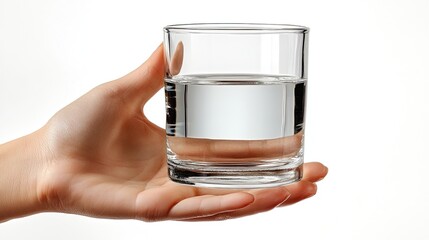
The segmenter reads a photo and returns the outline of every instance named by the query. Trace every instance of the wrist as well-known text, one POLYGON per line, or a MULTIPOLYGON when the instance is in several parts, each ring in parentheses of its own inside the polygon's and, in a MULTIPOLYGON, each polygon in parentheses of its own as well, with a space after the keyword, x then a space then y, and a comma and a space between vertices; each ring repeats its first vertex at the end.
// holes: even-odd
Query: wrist
POLYGON ((7 143, 0 145, 0 222, 9 220, 13 218, 25 216, 41 212, 45 210, 45 206, 40 200, 38 196, 38 191, 40 180, 45 168, 46 162, 46 152, 43 147, 44 143, 40 131, 36 132, 7 143))

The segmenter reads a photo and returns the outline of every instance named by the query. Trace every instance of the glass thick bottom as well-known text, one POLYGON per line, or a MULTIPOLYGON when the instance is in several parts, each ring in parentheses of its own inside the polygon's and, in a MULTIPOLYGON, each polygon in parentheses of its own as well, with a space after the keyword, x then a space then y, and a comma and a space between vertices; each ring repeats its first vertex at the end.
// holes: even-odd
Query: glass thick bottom
POLYGON ((239 163, 223 163, 205 162, 190 160, 182 160, 178 159, 173 155, 168 155, 168 164, 169 176, 174 182, 201 187, 245 189, 262 188, 274 187, 293 183, 299 181, 303 175, 303 155, 279 159, 261 160, 257 162, 239 163))

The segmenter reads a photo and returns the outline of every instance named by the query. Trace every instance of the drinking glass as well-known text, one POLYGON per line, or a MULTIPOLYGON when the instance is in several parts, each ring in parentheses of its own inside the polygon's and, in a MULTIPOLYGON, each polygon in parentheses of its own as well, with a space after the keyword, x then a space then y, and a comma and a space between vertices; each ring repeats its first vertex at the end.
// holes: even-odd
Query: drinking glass
POLYGON ((212 24, 191 24, 171 25, 164 27, 164 38, 166 69, 165 80, 167 155, 169 176, 175 182, 205 187, 234 188, 254 188, 271 187, 288 184, 300 180, 303 174, 305 114, 305 106, 307 79, 308 27, 279 24, 212 24))

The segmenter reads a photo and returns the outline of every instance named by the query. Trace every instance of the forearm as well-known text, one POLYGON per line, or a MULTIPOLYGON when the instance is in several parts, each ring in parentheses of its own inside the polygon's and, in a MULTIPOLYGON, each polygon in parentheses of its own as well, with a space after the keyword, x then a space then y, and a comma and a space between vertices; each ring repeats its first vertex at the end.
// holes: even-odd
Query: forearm
POLYGON ((43 157, 38 148, 40 144, 37 140, 37 133, 32 134, 4 144, 0 145, 0 222, 6 221, 11 219, 36 213, 44 210, 39 201, 37 195, 38 176, 43 168, 41 158, 43 157))

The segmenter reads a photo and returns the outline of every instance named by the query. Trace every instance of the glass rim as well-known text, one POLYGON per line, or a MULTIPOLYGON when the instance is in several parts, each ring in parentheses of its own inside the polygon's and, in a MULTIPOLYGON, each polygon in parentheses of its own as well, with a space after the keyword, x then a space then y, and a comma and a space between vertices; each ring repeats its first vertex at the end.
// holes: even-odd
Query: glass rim
POLYGON ((191 23, 187 24, 178 24, 168 25, 163 28, 166 33, 172 32, 179 33, 194 33, 215 34, 219 33, 224 34, 241 34, 239 33, 248 34, 271 33, 307 33, 309 30, 309 28, 301 25, 283 24, 252 23, 191 23))

